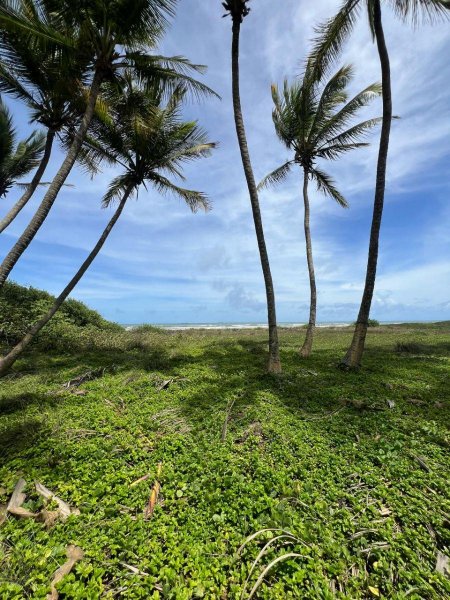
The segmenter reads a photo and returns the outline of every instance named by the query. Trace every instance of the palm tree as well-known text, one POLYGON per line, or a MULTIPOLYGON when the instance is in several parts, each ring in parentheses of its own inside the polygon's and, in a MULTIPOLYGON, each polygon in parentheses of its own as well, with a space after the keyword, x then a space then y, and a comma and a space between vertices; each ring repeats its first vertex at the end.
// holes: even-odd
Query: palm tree
POLYGON ((33 131, 28 138, 16 144, 17 133, 14 127, 11 115, 0 96, 0 197, 5 196, 9 190, 18 180, 22 178, 35 168, 39 163, 45 147, 45 135, 41 132, 33 131))
MULTIPOLYGON (((382 75, 382 84, 383 116, 377 165, 376 182, 365 284, 352 342, 340 365, 345 369, 359 369, 364 349, 376 277, 380 232, 384 203, 386 172, 391 123, 393 117, 390 66, 390 62, 383 29, 381 6, 381 0, 366 0, 370 28, 377 45, 382 75)), ((345 0, 339 12, 332 18, 318 28, 319 35, 312 53, 319 73, 324 72, 339 54, 342 45, 351 32, 356 22, 363 0, 345 0)), ((402 20, 407 20, 410 16, 415 22, 421 10, 426 19, 432 20, 445 14, 450 8, 450 0, 385 0, 402 20)))
POLYGON ((366 106, 381 93, 381 85, 372 84, 349 100, 346 89, 352 79, 352 66, 344 66, 323 85, 315 76, 313 63, 309 61, 301 80, 289 86, 286 80, 282 95, 276 86, 272 86, 272 95, 275 107, 273 111, 273 119, 277 135, 287 148, 294 152, 294 158, 286 162, 263 179, 258 189, 283 181, 296 163, 303 171, 304 226, 307 260, 310 284, 310 308, 309 321, 305 339, 300 352, 301 356, 307 357, 311 354, 316 317, 317 296, 310 228, 310 206, 308 192, 309 181, 314 181, 319 191, 332 198, 342 207, 348 207, 346 200, 336 188, 332 179, 316 166, 317 159, 337 160, 344 153, 369 144, 361 141, 362 136, 378 123, 380 119, 370 119, 348 127, 349 124, 361 108, 366 106))
POLYGON ((83 0, 7 0, 0 6, 0 26, 12 32, 17 31, 28 36, 30 45, 52 49, 62 47, 73 52, 73 60, 79 60, 86 66, 87 74, 91 76, 84 114, 76 131, 71 145, 34 216, 0 266, 0 288, 19 259, 34 237, 46 218, 77 158, 92 119, 102 85, 108 80, 119 81, 124 71, 133 70, 134 74, 148 86, 164 89, 169 92, 180 86, 196 94, 213 93, 209 88, 189 76, 188 72, 201 72, 203 67, 191 64, 187 59, 180 57, 167 58, 148 53, 162 36, 169 16, 173 14, 176 0, 99 0, 94 2, 83 0), (40 10, 28 11, 29 4, 39 7, 41 3, 61 19, 62 27, 57 30, 41 18, 40 10))
POLYGON ((226 0, 221 3, 232 19, 232 92, 235 124, 242 162, 249 193, 258 246, 265 285, 268 315, 269 339, 269 350, 268 371, 272 373, 281 373, 281 367, 276 316, 275 296, 269 260, 265 240, 257 189, 249 153, 240 99, 239 78, 239 48, 241 24, 250 11, 247 5, 250 0, 226 0))
MULTIPOLYGON (((76 61, 72 60, 71 52, 64 48, 50 48, 30 44, 28 35, 20 30, 10 30, 3 28, 0 32, 0 90, 25 103, 31 114, 31 120, 44 126, 47 130, 44 152, 35 174, 22 195, 10 210, 0 221, 0 233, 9 225, 29 201, 41 180, 49 161, 55 138, 64 127, 77 124, 85 111, 81 101, 84 90, 83 73, 85 67, 80 60, 76 61)), ((41 3, 35 21, 44 20, 56 30, 62 31, 63 24, 60 18, 41 3)), ((36 7, 33 2, 23 3, 23 10, 36 14, 36 7)))
POLYGON ((103 199, 103 206, 107 207, 117 200, 119 204, 95 246, 72 279, 56 299, 53 305, 43 317, 33 325, 24 337, 0 362, 0 376, 4 375, 43 327, 47 324, 80 280, 99 252, 121 214, 127 201, 133 194, 137 195, 141 186, 154 188, 160 193, 171 193, 185 201, 193 213, 200 208, 209 209, 208 199, 203 193, 182 188, 172 182, 168 177, 173 175, 184 180, 181 169, 184 163, 209 155, 214 144, 207 141, 206 135, 196 122, 183 122, 180 115, 181 103, 185 92, 176 91, 170 98, 165 108, 160 106, 161 93, 147 93, 136 88, 129 80, 123 98, 116 107, 114 119, 94 124, 95 138, 86 139, 86 152, 93 154, 93 160, 107 160, 121 166, 122 172, 113 179, 103 199), (140 99, 138 111, 134 110, 136 97, 140 99))

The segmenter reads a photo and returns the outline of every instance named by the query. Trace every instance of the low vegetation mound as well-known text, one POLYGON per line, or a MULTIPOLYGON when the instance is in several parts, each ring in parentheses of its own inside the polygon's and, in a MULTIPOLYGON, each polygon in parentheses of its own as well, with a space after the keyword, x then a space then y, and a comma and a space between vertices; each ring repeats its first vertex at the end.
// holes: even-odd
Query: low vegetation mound
MULTIPOLYGON (((28 330, 53 304, 55 297, 47 292, 30 287, 25 287, 12 282, 6 282, 0 296, 0 346, 9 346, 18 342, 28 330)), ((49 324, 37 337, 36 342, 43 349, 60 349, 67 348, 68 343, 71 348, 79 337, 87 334, 94 335, 104 333, 119 333, 124 330, 120 325, 107 321, 97 312, 89 308, 82 302, 72 299, 68 299, 63 304, 61 308, 49 324)))

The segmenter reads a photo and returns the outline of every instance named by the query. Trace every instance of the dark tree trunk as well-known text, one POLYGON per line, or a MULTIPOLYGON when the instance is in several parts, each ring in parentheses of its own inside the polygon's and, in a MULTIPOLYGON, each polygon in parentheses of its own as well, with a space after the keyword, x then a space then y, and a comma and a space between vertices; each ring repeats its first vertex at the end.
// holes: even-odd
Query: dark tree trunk
POLYGON ((310 285, 310 310, 308 327, 303 345, 300 351, 301 357, 309 357, 312 350, 313 338, 316 320, 317 294, 312 249, 311 235, 310 230, 310 209, 308 193, 308 172, 305 168, 304 173, 303 193, 304 205, 304 227, 306 246, 306 251, 310 285))
POLYGON ((95 73, 91 86, 87 106, 81 123, 75 135, 70 148, 61 166, 49 187, 39 207, 28 225, 6 257, 0 267, 0 289, 9 275, 9 274, 23 253, 29 245, 45 220, 56 199, 59 192, 71 170, 75 162, 80 150, 92 118, 102 79, 102 74, 98 69, 95 73))
POLYGON ((113 216, 107 225, 97 243, 91 252, 73 278, 56 299, 53 305, 43 317, 33 325, 21 341, 4 357, 0 359, 0 377, 4 376, 21 354, 32 341, 39 332, 50 320, 58 310, 77 284, 92 263, 104 244, 114 226, 121 214, 127 200, 131 192, 131 187, 125 193, 120 202, 120 203, 113 216))
POLYGON ((232 91, 235 123, 243 167, 247 183, 251 204, 262 269, 264 277, 267 301, 269 336, 269 352, 268 371, 272 373, 281 373, 281 368, 276 317, 275 297, 268 255, 265 241, 258 195, 249 153, 243 119, 240 99, 239 78, 239 53, 240 23, 239 19, 233 19, 232 56, 232 91))
POLYGON ((343 368, 356 369, 360 366, 365 344, 367 330, 376 277, 380 231, 384 201, 387 159, 392 116, 392 102, 390 68, 389 57, 385 41, 382 23, 380 0, 374 0, 374 27, 381 67, 382 79, 383 117, 377 167, 375 195, 365 285, 359 312, 351 345, 341 363, 343 368))
POLYGON ((49 161, 55 136, 55 132, 49 129, 47 132, 45 150, 38 168, 35 173, 35 175, 20 199, 15 204, 7 214, 0 222, 0 233, 6 229, 28 202, 39 184, 47 166, 49 161))

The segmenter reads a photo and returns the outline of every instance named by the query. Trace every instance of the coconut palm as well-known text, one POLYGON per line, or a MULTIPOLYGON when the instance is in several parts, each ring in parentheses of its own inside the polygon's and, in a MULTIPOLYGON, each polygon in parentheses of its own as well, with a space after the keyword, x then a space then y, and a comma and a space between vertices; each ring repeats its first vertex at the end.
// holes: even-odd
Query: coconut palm
POLYGON ((208 199, 203 193, 183 188, 172 182, 170 177, 174 176, 183 179, 182 170, 183 164, 208 155, 215 144, 207 141, 206 135, 196 122, 183 122, 180 113, 184 92, 173 93, 165 107, 159 106, 161 95, 136 89, 130 79, 124 92, 125 96, 116 107, 114 119, 95 124, 95 138, 86 139, 85 151, 94 155, 94 160, 107 160, 121 166, 121 172, 112 181, 103 199, 103 206, 108 207, 117 201, 118 205, 113 215, 95 246, 74 276, 45 315, 33 325, 24 337, 0 362, 0 377, 8 370, 43 327, 47 324, 80 280, 99 252, 121 214, 129 198, 137 194, 140 188, 154 188, 160 194, 170 193, 182 199, 194 213, 198 208, 209 209, 208 199), (136 99, 139 99, 139 110, 134 109, 136 99))
POLYGON ((286 80, 281 94, 276 86, 272 86, 272 95, 274 103, 273 117, 276 133, 287 149, 294 152, 294 157, 276 169, 261 181, 259 188, 278 183, 284 180, 294 165, 298 165, 303 171, 304 230, 305 234, 307 260, 310 284, 310 308, 309 321, 305 339, 299 354, 306 358, 311 354, 316 318, 317 297, 310 227, 310 206, 308 192, 309 181, 314 181, 319 191, 332 198, 342 207, 348 207, 347 201, 337 189, 329 175, 316 166, 317 159, 336 160, 344 153, 368 145, 360 139, 381 120, 376 118, 349 125, 360 109, 366 106, 381 93, 381 85, 372 84, 349 100, 346 88, 352 80, 353 72, 351 66, 344 66, 333 75, 326 84, 322 84, 315 76, 313 63, 309 61, 301 80, 289 85, 286 80))
POLYGON ((5 196, 9 190, 18 180, 22 178, 35 168, 39 163, 44 151, 45 143, 45 135, 41 132, 34 132, 26 139, 21 141, 16 144, 17 137, 17 133, 14 127, 11 115, 0 96, 0 197, 5 196))
MULTIPOLYGON (((352 369, 359 367, 363 355, 376 277, 380 232, 384 203, 386 172, 391 123, 393 117, 390 66, 389 56, 384 35, 381 6, 383 0, 345 0, 337 14, 318 28, 318 35, 313 52, 319 74, 324 72, 339 54, 343 44, 350 34, 356 23, 359 12, 362 6, 366 8, 371 32, 376 43, 381 67, 382 81, 383 116, 377 165, 376 182, 365 285, 351 345, 341 363, 342 367, 352 369)), ((384 4, 390 5, 402 20, 412 19, 415 23, 421 12, 425 19, 432 20, 449 15, 450 0, 385 0, 384 4)))
POLYGON ((269 350, 268 371, 274 373, 281 372, 276 314, 275 296, 270 266, 264 234, 257 188, 251 162, 242 112, 240 97, 239 66, 239 48, 241 24, 250 11, 247 5, 250 0, 227 0, 221 3, 232 19, 232 92, 235 124, 242 162, 249 193, 261 264, 265 285, 268 315, 269 339, 269 350))
POLYGON ((183 57, 167 58, 149 53, 160 39, 167 25, 167 17, 173 14, 176 0, 5 0, 0 6, 0 26, 9 31, 26 34, 31 47, 43 47, 51 51, 55 48, 64 48, 73 53, 73 60, 80 60, 86 67, 86 77, 90 78, 85 111, 68 151, 34 216, 0 266, 0 287, 45 220, 77 158, 91 122, 102 85, 107 81, 118 81, 124 72, 133 69, 134 74, 148 86, 173 91, 177 86, 197 94, 213 93, 209 88, 192 78, 189 73, 202 71, 202 67, 193 65, 183 57), (58 31, 42 17, 39 8, 42 4, 62 21, 62 26, 58 31), (29 5, 36 6, 36 11, 28 10, 29 5))
MULTIPOLYGON (((22 195, 9 211, 0 221, 0 233, 9 225, 29 201, 41 180, 49 161, 55 138, 63 128, 79 122, 84 111, 82 97, 85 90, 83 78, 84 66, 81 60, 75 61, 68 50, 63 47, 50 48, 30 44, 28 35, 20 30, 1 28, 0 33, 0 91, 5 93, 24 103, 28 108, 32 121, 40 123, 46 130, 45 150, 32 180, 26 187, 22 195)), ((40 20, 52 25, 54 29, 62 31, 64 24, 60 18, 41 3, 39 7, 40 20)), ((23 11, 37 11, 33 2, 23 3, 23 11)))

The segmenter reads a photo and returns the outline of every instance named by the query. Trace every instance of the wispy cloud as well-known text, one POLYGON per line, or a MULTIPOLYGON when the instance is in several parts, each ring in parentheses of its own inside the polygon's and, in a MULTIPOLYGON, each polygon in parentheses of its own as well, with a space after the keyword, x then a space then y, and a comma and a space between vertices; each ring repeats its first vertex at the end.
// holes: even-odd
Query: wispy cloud
MULTIPOLYGON (((142 190, 137 199, 131 200, 101 254, 73 295, 121 322, 259 321, 265 318, 265 294, 250 209, 235 135, 230 94, 230 21, 221 18, 220 2, 180 2, 178 15, 161 51, 167 54, 185 54, 195 62, 210 66, 205 81, 220 93, 223 99, 188 104, 186 117, 198 119, 220 145, 212 157, 186 171, 189 186, 205 191, 215 203, 212 213, 192 215, 179 200, 158 197, 157 192, 142 190)), ((393 124, 390 151, 388 181, 379 268, 373 312, 377 319, 449 318, 450 276, 443 259, 449 249, 450 212, 448 208, 450 141, 450 64, 447 58, 448 24, 413 29, 398 22, 388 9, 384 11, 386 37, 391 59, 395 114, 402 117, 393 124)), ((336 12, 340 0, 321 0, 300 3, 296 0, 284 0, 282 9, 273 10, 272 3, 255 2, 251 14, 243 23, 241 55, 242 101, 255 173, 258 179, 289 157, 272 130, 270 84, 299 74, 313 34, 313 25, 336 12)), ((352 206, 346 211, 312 190, 312 226, 319 294, 319 318, 325 320, 354 320, 357 311, 365 271, 375 175, 378 133, 371 135, 371 147, 349 155, 342 162, 325 165, 352 206)), ((58 292, 87 254, 110 217, 111 210, 100 210, 100 202, 114 171, 106 171, 92 181, 78 169, 69 178, 77 187, 63 190, 43 228, 12 274, 16 280, 58 292)), ((301 321, 307 317, 309 295, 303 236, 300 172, 295 170, 285 185, 260 196, 278 303, 278 314, 281 321, 301 321)), ((380 79, 379 61, 365 20, 362 16, 339 61, 355 64, 354 92, 380 79)), ((0 250, 5 254, 38 205, 36 197, 5 235, 0 236, 0 250)), ((11 103, 25 133, 29 116, 15 103, 11 103)), ((49 177, 54 173, 63 156, 59 153, 52 161, 49 177)), ((367 115, 381 114, 379 102, 368 110, 367 115)), ((5 211, 16 195, 1 203, 5 211)))

